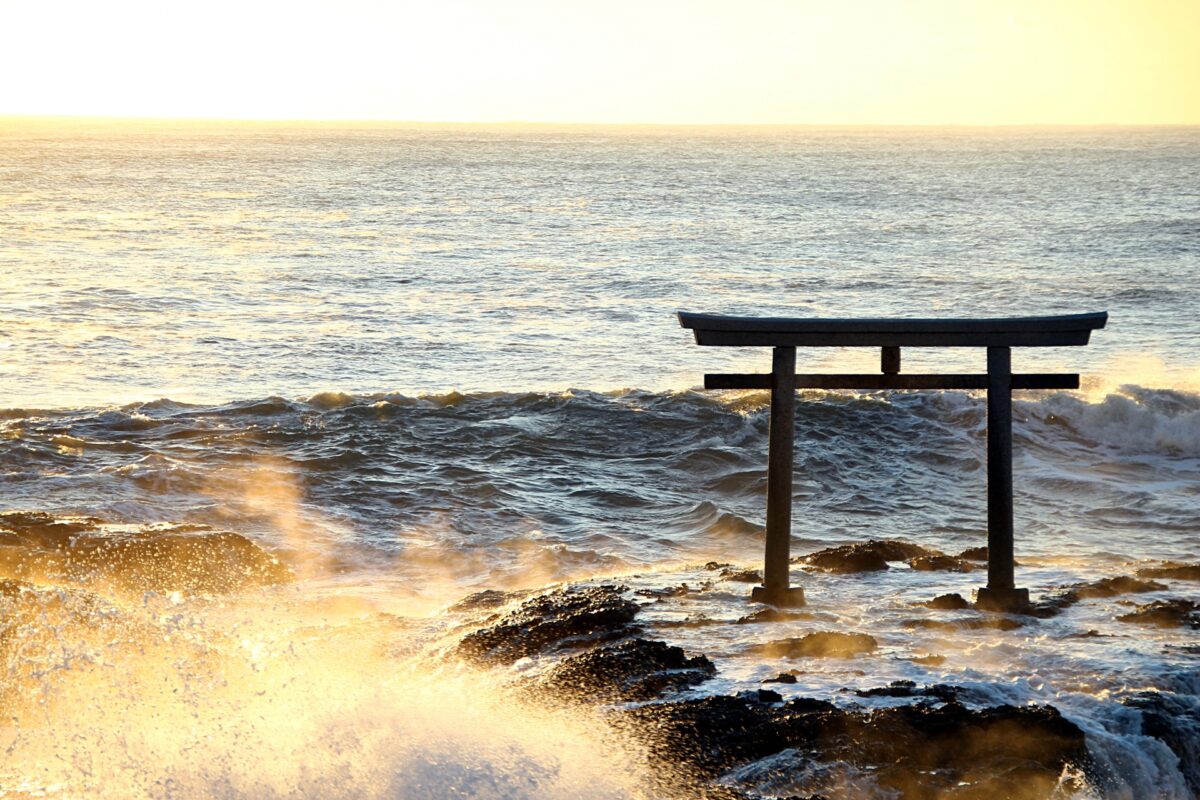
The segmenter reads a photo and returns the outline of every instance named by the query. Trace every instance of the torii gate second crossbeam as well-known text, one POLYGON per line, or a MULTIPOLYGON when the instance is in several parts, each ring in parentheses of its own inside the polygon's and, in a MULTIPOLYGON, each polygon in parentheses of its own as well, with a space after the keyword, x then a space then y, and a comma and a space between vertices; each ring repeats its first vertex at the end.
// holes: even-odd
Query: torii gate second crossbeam
POLYGON ((878 390, 950 389, 987 391, 988 582, 977 594, 976 606, 987 610, 1018 611, 1029 605, 1028 590, 1014 586, 1014 564, 1011 390, 1074 389, 1079 387, 1079 374, 1012 374, 1011 348, 1087 345, 1091 331, 1105 327, 1108 312, 1055 316, 990 319, 818 319, 727 316, 678 312, 681 327, 693 330, 697 345, 774 348, 770 374, 705 374, 705 389, 769 389, 771 393, 764 582, 753 590, 752 599, 775 605, 804 605, 804 589, 789 586, 789 562, 794 453, 795 391, 802 388, 878 390), (987 371, 982 374, 900 374, 901 347, 986 347, 987 371), (796 347, 881 347, 881 374, 796 374, 796 347))

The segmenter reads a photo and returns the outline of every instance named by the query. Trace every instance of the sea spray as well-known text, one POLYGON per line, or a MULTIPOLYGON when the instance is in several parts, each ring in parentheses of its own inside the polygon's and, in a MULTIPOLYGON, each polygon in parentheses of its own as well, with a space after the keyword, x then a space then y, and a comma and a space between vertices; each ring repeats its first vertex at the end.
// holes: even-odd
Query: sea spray
POLYGON ((7 755, 0 779, 4 792, 37 796, 154 797, 332 797, 625 798, 639 795, 638 762, 620 749, 595 715, 525 706, 499 689, 494 677, 419 655, 429 640, 428 621, 381 612, 342 594, 307 596, 313 587, 290 587, 255 596, 197 597, 148 593, 140 603, 120 603, 77 590, 24 585, 0 599, 7 626, 1 649, 8 677, 0 742, 7 755))

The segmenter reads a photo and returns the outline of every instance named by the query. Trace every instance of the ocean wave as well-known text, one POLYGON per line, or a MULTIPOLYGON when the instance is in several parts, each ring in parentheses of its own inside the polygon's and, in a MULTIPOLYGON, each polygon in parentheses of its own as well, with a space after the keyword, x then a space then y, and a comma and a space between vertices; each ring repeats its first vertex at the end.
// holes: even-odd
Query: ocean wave
POLYGON ((1108 394, 1095 403, 1071 394, 1055 394, 1039 402, 1021 404, 1028 413, 1049 426, 1058 425, 1077 441, 1103 446, 1125 453, 1153 453, 1191 458, 1200 457, 1200 395, 1177 391, 1124 386, 1117 392, 1108 394))
MULTIPOLYGON (((0 422, 0 501, 8 507, 48 509, 142 522, 182 520, 272 534, 281 526, 275 497, 257 498, 264 486, 287 497, 286 507, 324 542, 368 541, 389 552, 404 552, 433 519, 444 525, 442 549, 489 547, 504 529, 541 529, 560 545, 574 547, 616 536, 616 556, 636 562, 683 555, 733 539, 756 537, 763 519, 769 398, 766 392, 573 391, 424 394, 322 392, 305 398, 266 397, 205 406, 164 399, 118 407, 47 412, 9 410, 0 422), (647 542, 634 542, 641 531, 662 531, 647 542)), ((982 394, 955 392, 805 392, 798 397, 796 466, 797 530, 821 539, 886 519, 893 532, 939 545, 947 530, 982 531, 986 413, 982 394)), ((1200 451, 1200 394, 1126 386, 1101 396, 1078 393, 1019 394, 1015 406, 1018 501, 1038 524, 1079 529, 1074 535, 1111 536, 1113 532, 1187 527, 1200 517, 1195 496, 1169 489, 1194 474, 1200 451)))

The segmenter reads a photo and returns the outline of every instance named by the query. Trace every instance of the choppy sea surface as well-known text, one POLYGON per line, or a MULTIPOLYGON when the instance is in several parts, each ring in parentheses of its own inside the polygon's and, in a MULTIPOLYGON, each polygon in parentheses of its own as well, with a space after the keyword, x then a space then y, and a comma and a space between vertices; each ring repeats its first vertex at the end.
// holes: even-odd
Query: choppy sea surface
MULTIPOLYGON (((637 797, 635 754, 608 751, 593 721, 541 717, 494 693, 506 675, 462 673, 426 657, 459 621, 444 608, 469 592, 605 578, 644 588, 704 580, 707 560, 757 567, 761 555, 768 413, 765 394, 699 391, 704 371, 765 370, 765 351, 697 347, 672 317, 676 309, 800 316, 1003 316, 1108 310, 1111 322, 1086 347, 1017 350, 1016 370, 1082 372, 1081 391, 1018 393, 1014 416, 1018 581, 1036 596, 1162 562, 1200 562, 1200 129, 718 129, 140 124, 0 120, 0 512, 0 656, 6 663, 0 790, 10 796, 637 797), (285 586, 232 587, 197 578, 182 588, 129 564, 138 543, 231 531, 276 555, 297 577, 285 586), (73 551, 101 540, 135 544, 67 569, 73 551)), ((967 686, 978 703, 1052 703, 1086 732, 1098 775, 1077 797, 1191 798, 1200 790, 1200 632, 1118 622, 1134 602, 1197 597, 1197 581, 1171 580, 1156 592, 1083 601, 1057 617, 1009 631, 913 627, 915 603, 983 585, 983 572, 924 572, 898 565, 887 571, 835 576, 795 567, 815 618, 766 625, 678 625, 744 615, 749 584, 717 581, 697 598, 660 603, 646 614, 662 638, 713 658, 719 676, 693 692, 737 692, 791 667, 801 672, 787 695, 826 697, 899 679, 967 686), (868 631, 883 644, 872 657, 798 664, 754 654, 763 641, 819 629, 868 631), (1153 736, 1130 697, 1166 697, 1193 763, 1153 736)), ((798 408, 793 552, 882 537, 955 553, 985 543, 984 398, 969 392, 802 392, 798 408)), ((877 351, 817 350, 798 354, 803 371, 878 371, 877 351)), ((905 370, 979 371, 983 352, 905 350, 905 370)), ((203 572, 222 557, 217 549, 183 553, 187 570, 203 572)))

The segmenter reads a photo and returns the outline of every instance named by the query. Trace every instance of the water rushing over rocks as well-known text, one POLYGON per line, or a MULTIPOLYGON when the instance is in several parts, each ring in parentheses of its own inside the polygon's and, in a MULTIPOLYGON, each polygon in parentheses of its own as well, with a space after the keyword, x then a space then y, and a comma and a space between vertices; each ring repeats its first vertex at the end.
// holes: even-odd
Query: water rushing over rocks
MULTIPOLYGON (((9 677, 0 701, 13 725, 4 734, 13 771, 0 771, 0 783, 45 793, 158 796, 153 776, 170 774, 173 785, 242 796, 319 791, 324 796, 376 796, 439 797, 451 791, 475 797, 643 797, 736 800, 779 797, 952 799, 1010 797, 1022 800, 1138 796, 1186 798, 1200 790, 1194 763, 1197 710, 1195 603, 1175 594, 1188 580, 1153 582, 1120 574, 1059 588, 1054 617, 979 612, 962 604, 916 600, 936 578, 972 581, 972 574, 907 571, 908 591, 880 585, 873 615, 848 600, 861 589, 862 574, 808 574, 814 601, 805 611, 748 610, 739 571, 711 563, 625 574, 619 583, 586 580, 544 590, 480 590, 430 614, 384 610, 392 601, 334 575, 304 578, 238 534, 165 528, 123 529, 103 558, 92 558, 102 521, 22 512, 2 515, 6 549, 33 555, 52 548, 64 569, 30 571, 28 557, 0 561, 0 655, 9 677), (289 747, 309 747, 314 773, 255 776, 220 748, 246 746, 261 752, 299 691, 309 706, 299 717, 318 736, 345 736, 348 761, 305 737, 268 746, 281 759, 297 758, 289 747), (202 751, 221 760, 197 772, 192 743, 174 756, 154 747, 164 733, 155 722, 191 718, 174 736, 204 735, 202 751), (1137 649, 1127 622, 1161 626, 1159 658, 1115 663, 1137 649), (1108 666, 1098 651, 1090 676, 1078 672, 1079 651, 1063 641, 1121 641, 1108 666), (46 756, 116 760, 83 776, 59 773, 46 756), (224 725, 211 716, 255 699, 265 717, 224 725), (504 727, 504 719, 557 731, 555 744, 504 727), (434 726, 427 742, 390 720, 388 713, 434 726), (355 779, 339 788, 322 775, 353 762, 355 779), (480 749, 447 760, 437 737, 480 749), (165 546, 144 553, 124 547, 162 533, 165 546), (424 777, 395 779, 431 759, 440 766, 424 777), (589 752, 589 763, 567 770, 577 747, 589 752), (1127 595, 1158 598, 1126 612, 1127 595), (77 732, 66 740, 42 736, 64 727, 77 732), (1033 673, 1037 681, 1006 679, 1011 670, 1033 673), (621 781, 597 777, 620 762, 621 781), (131 728, 112 740, 118 719, 131 728), (196 580, 212 564, 212 579, 196 580)), ((921 549, 910 542, 894 541, 896 552, 921 549)))

